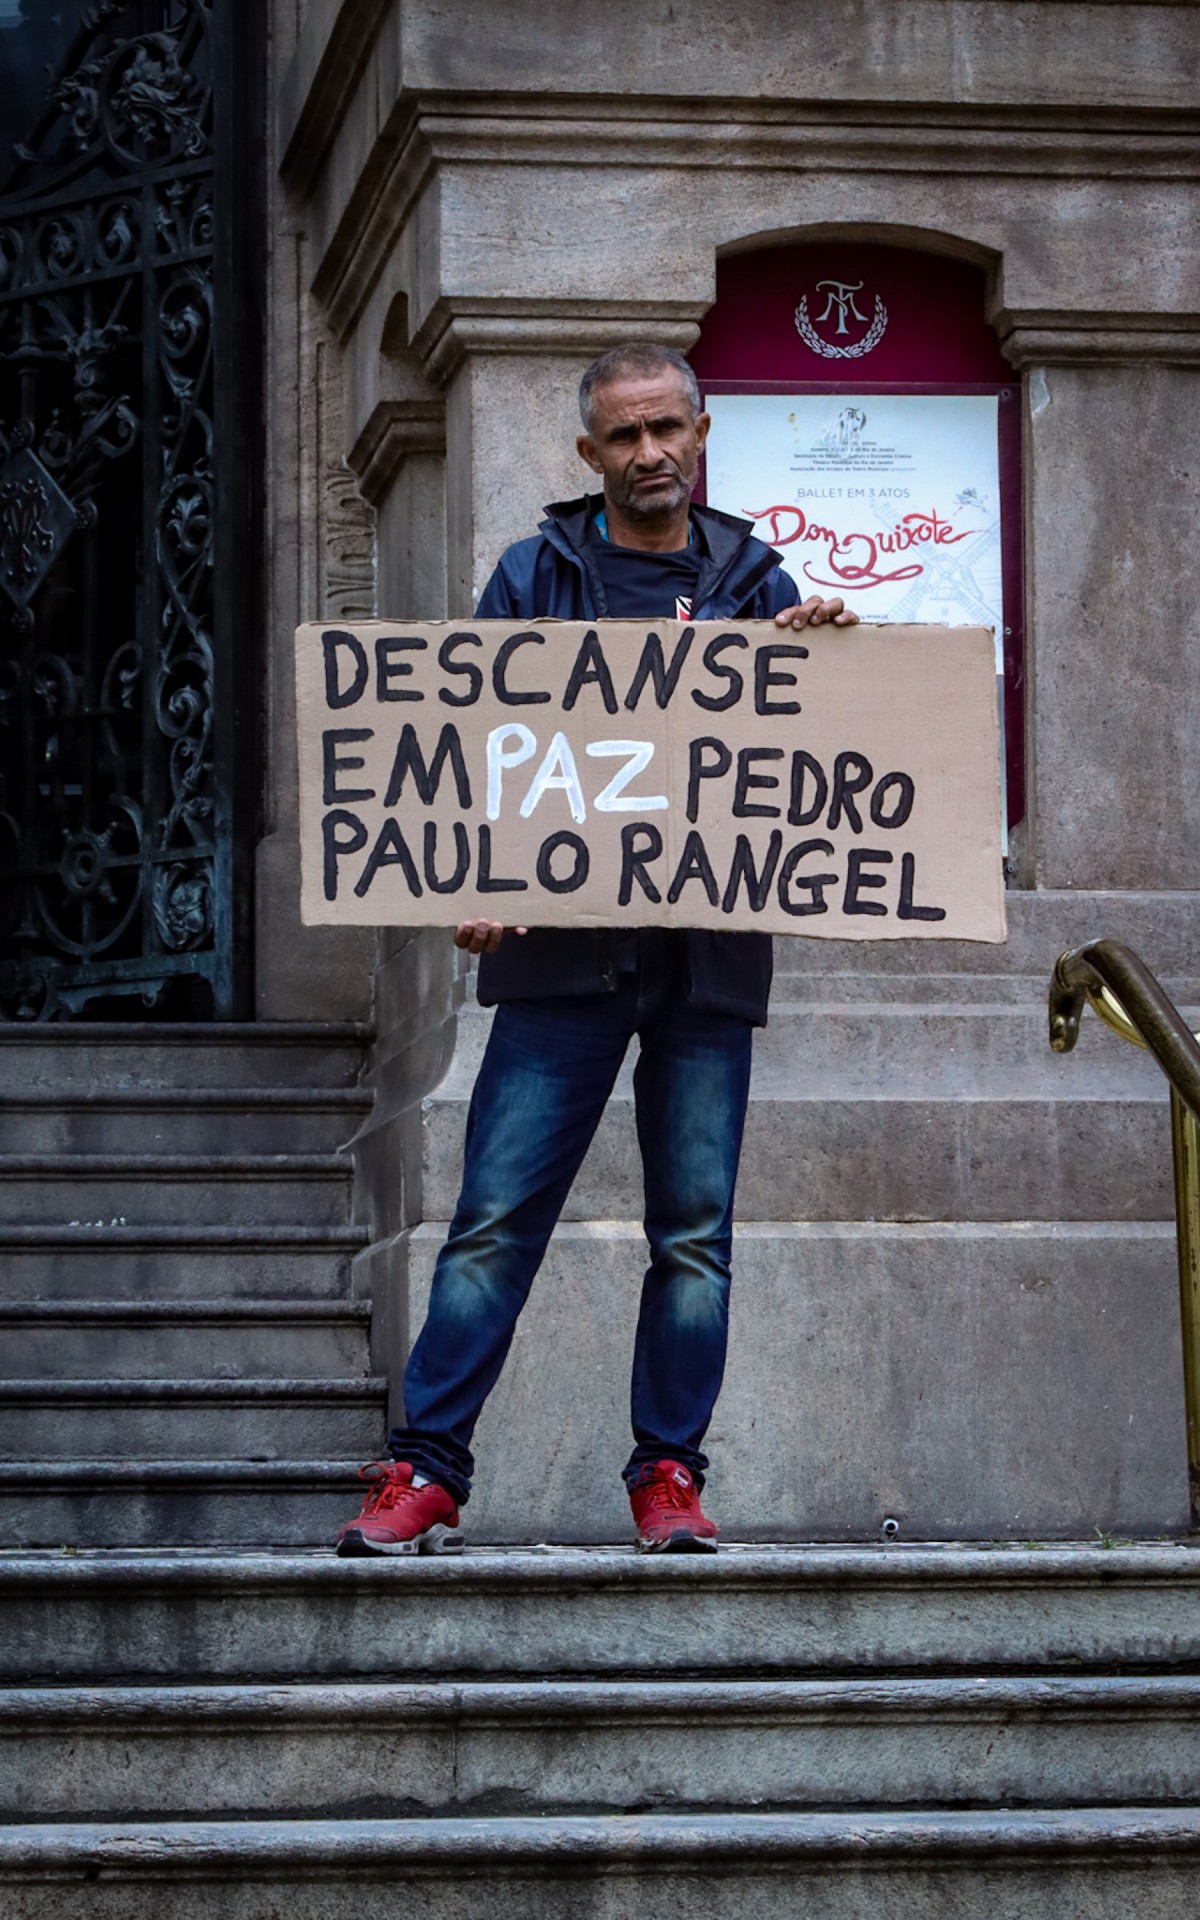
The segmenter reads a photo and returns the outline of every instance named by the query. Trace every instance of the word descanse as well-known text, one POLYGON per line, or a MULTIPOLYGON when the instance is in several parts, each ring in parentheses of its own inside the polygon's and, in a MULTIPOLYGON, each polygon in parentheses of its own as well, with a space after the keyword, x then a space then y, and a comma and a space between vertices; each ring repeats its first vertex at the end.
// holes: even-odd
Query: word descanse
MULTIPOLYGON (((430 639, 421 635, 377 635, 371 648, 355 633, 329 629, 323 635, 326 707, 335 710, 353 707, 369 695, 380 704, 424 702, 425 687, 414 684, 414 657, 430 651, 430 639)), ((809 659, 809 648, 792 642, 770 641, 753 646, 744 634, 730 630, 707 640, 701 653, 703 669, 713 685, 691 688, 691 700, 705 711, 724 712, 740 703, 748 677, 752 678, 754 712, 761 716, 799 714, 800 703, 782 692, 796 685, 796 675, 779 662, 809 659), (738 665, 738 654, 753 656, 738 665)), ((696 637, 694 627, 684 627, 667 660, 661 635, 649 632, 622 699, 597 629, 586 631, 572 659, 559 702, 564 712, 573 711, 585 689, 594 686, 606 712, 635 711, 648 688, 658 709, 666 709, 677 690, 696 637)), ((559 678, 554 650, 531 661, 528 650, 546 648, 548 635, 534 628, 511 633, 495 651, 489 667, 490 694, 503 708, 549 705, 554 697, 546 681, 559 678)), ((468 708, 479 702, 486 686, 484 668, 473 654, 484 651, 483 639, 474 631, 452 631, 437 647, 436 660, 444 680, 436 699, 447 707, 468 708)))

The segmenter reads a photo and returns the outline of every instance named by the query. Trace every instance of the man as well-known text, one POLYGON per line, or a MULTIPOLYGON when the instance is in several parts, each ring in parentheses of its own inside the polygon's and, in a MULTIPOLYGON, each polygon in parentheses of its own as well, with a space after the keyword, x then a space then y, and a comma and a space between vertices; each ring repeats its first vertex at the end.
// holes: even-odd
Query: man
MULTIPOLYGON (((650 1254, 636 1336, 632 1383, 633 1450, 624 1472, 639 1546, 646 1551, 715 1551, 717 1530, 699 1506, 708 1460, 700 1448, 724 1374, 733 1201, 749 1085, 752 1029, 765 1023, 771 968, 771 937, 753 932, 514 930, 483 920, 458 926, 455 944, 481 957, 477 997, 497 1010, 467 1117, 464 1185, 435 1273, 428 1315, 404 1374, 406 1425, 389 1435, 390 1460, 361 1469, 371 1487, 362 1510, 337 1536, 340 1555, 460 1551, 459 1509, 470 1493, 474 1425, 503 1364, 521 1308, 635 1032, 641 1043, 634 1084, 650 1254)), ((603 482, 603 495, 549 507, 538 535, 506 550, 478 605, 478 618, 775 619, 780 628, 857 622, 840 600, 800 599, 777 554, 752 537, 748 522, 689 504, 709 426, 692 370, 681 356, 656 346, 628 345, 603 354, 583 375, 578 452, 603 482)), ((546 1354, 546 1391, 554 1392, 553 1355, 546 1354)))

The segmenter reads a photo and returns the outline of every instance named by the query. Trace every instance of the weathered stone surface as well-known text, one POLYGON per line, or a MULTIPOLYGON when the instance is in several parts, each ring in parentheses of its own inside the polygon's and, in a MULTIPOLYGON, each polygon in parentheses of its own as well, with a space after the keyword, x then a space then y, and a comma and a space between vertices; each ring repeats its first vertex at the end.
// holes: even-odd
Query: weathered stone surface
MULTIPOLYGON (((1166 1219, 1174 1212, 1165 1093, 1133 1098, 1115 1095, 1057 1101, 1042 1088, 993 1098, 819 1094, 809 1099, 802 1085, 791 1092, 754 1099, 747 1121, 737 1205, 742 1220, 1009 1220, 1166 1219)), ((642 1178, 631 1106, 619 1089, 604 1115, 562 1215, 569 1220, 641 1216, 642 1178)), ((429 1219, 450 1219, 458 1193, 466 1092, 431 1102, 426 1119, 425 1206, 429 1219)))
POLYGON ((1200 1874, 1200 1814, 1188 1807, 1170 1810, 1084 1809, 1063 1812, 737 1815, 589 1820, 282 1822, 14 1828, 0 1836, 0 1884, 7 1880, 14 1920, 132 1920, 155 1895, 185 1920, 220 1912, 237 1920, 285 1910, 299 1920, 393 1916, 400 1900, 437 1920, 575 1920, 583 1908, 597 1920, 625 1920, 633 1909, 647 1920, 675 1920, 683 1908, 698 1920, 784 1915, 813 1920, 926 1920, 931 1911, 958 1920, 986 1912, 1000 1920, 1022 1920, 1050 1910, 1068 1920, 1191 1920, 1200 1874))
POLYGON ((102 1151, 116 1139, 125 1153, 206 1153, 335 1152, 345 1146, 371 1108, 370 1092, 356 1089, 250 1089, 231 1087, 204 1090, 146 1089, 82 1090, 75 1095, 44 1088, 0 1097, 0 1153, 59 1155, 102 1151))
MULTIPOLYGON (((1165 1078, 1152 1056, 1116 1039, 1089 1017, 1085 1041, 1070 1056, 1050 1052, 1046 1006, 1041 997, 1017 1001, 930 999, 928 976, 919 998, 892 1002, 890 976, 875 976, 877 997, 841 1003, 838 977, 826 974, 807 978, 809 997, 789 998, 790 979, 784 976, 773 994, 768 1026, 755 1036, 752 1101, 780 1102, 830 1099, 1024 1101, 1160 1101, 1165 1095, 1165 1078)), ((492 1012, 468 1005, 461 1016, 453 1063, 434 1098, 454 1101, 470 1091, 490 1032, 492 1012)), ((618 1084, 618 1097, 629 1098, 637 1042, 633 1042, 618 1084)), ((1186 1017, 1200 1024, 1200 1010, 1183 1008, 1186 1017)))
MULTIPOLYGON (((292 634, 303 619, 374 610, 374 541, 372 517, 347 466, 341 415, 341 374, 306 286, 310 273, 307 242, 282 193, 272 115, 265 168, 267 275, 270 323, 266 330, 264 473, 267 563, 262 782, 265 830, 255 852, 255 1011, 260 1020, 367 1017, 374 941, 368 929, 305 928, 300 924, 292 634)), ((279 78, 295 43, 297 15, 275 5, 271 22, 279 78)))
POLYGON ((286 1379, 277 1375, 258 1379, 222 1380, 191 1378, 0 1380, 0 1459, 50 1462, 74 1458, 85 1435, 87 1449, 102 1459, 164 1460, 198 1458, 358 1460, 377 1456, 383 1439, 384 1382, 360 1376, 286 1379))
POLYGON ((929 1806, 1130 1805, 1154 1800, 1187 1803, 1200 1763, 1200 1682, 1193 1678, 941 1678, 746 1682, 664 1678, 634 1682, 416 1683, 15 1690, 0 1699, 0 1811, 5 1819, 130 1820, 283 1816, 302 1805, 313 1819, 458 1813, 475 1818, 557 1814, 929 1806))
MULTIPOLYGON (((183 1459, 126 1460, 94 1457, 0 1463, 0 1548, 78 1550, 81 1545, 160 1551, 166 1548, 246 1549, 261 1545, 265 1521, 272 1545, 278 1549, 326 1547, 341 1524, 361 1506, 363 1490, 354 1459, 330 1459, 327 1431, 314 1436, 323 1449, 317 1459, 294 1458, 295 1428, 288 1434, 292 1457, 207 1460, 195 1453, 183 1459)), ((164 1441, 167 1447, 181 1443, 180 1427, 173 1423, 164 1441)))
POLYGON ((711 1558, 649 1557, 614 1550, 468 1551, 461 1558, 339 1561, 330 1553, 0 1554, 0 1672, 9 1683, 93 1685, 118 1675, 130 1686, 171 1676, 179 1682, 597 1676, 766 1678, 918 1672, 1191 1669, 1200 1658, 1200 1554, 1189 1546, 1117 1543, 1107 1546, 733 1548, 711 1558))
POLYGON ((383 617, 433 619, 446 617, 447 608, 445 456, 425 452, 406 456, 381 507, 379 525, 380 553, 379 604, 383 617))
POLYGON ((348 1220, 347 1163, 332 1155, 283 1154, 256 1156, 167 1156, 90 1154, 0 1159, 0 1192, 9 1221, 57 1226, 111 1226, 304 1225, 340 1224, 348 1220))
POLYGON ((165 1024, 83 1023, 33 1026, 0 1024, 0 1064, 4 1094, 12 1099, 26 1092, 61 1095, 66 1101, 136 1089, 204 1089, 215 1095, 232 1088, 262 1091, 291 1089, 310 1094, 319 1089, 356 1087, 363 1068, 363 1048, 370 1030, 357 1024, 264 1022, 255 1023, 165 1024))
POLYGON ((585 471, 573 445, 579 431, 577 401, 578 382, 592 354, 585 349, 572 357, 537 354, 480 354, 472 356, 455 375, 449 388, 447 418, 447 529, 449 572, 449 611, 452 616, 470 614, 505 545, 535 531, 547 501, 582 493, 585 471))
POLYGON ((336 1151, 370 1110, 371 1093, 358 1088, 365 1036, 361 1027, 272 1024, 135 1027, 114 1023, 0 1031, 4 1090, 0 1098, 0 1175, 8 1216, 0 1235, 0 1538, 9 1546, 244 1544, 261 1541, 266 1505, 272 1539, 296 1545, 325 1540, 356 1503, 355 1466, 382 1443, 384 1385, 368 1376, 368 1300, 351 1298, 351 1263, 367 1236, 350 1222, 352 1161, 336 1151))
POLYGON ((612 85, 612 50, 620 47, 621 73, 632 91, 770 102, 795 96, 802 76, 804 97, 825 102, 854 100, 956 103, 1122 104, 1191 109, 1197 64, 1195 23, 1175 5, 1123 4, 1101 9, 1071 4, 1013 5, 1001 0, 971 0, 948 9, 940 0, 915 0, 900 16, 891 7, 832 0, 814 15, 777 0, 758 1, 750 15, 731 16, 717 0, 689 0, 687 35, 670 31, 669 18, 632 0, 610 0, 602 26, 565 17, 549 0, 522 0, 506 9, 501 33, 484 0, 452 8, 417 3, 396 7, 404 26, 404 78, 408 86, 470 91, 501 89, 521 93, 608 94, 612 85))
POLYGON ((366 1229, 354 1226, 194 1227, 171 1225, 148 1228, 105 1224, 85 1227, 9 1226, 0 1228, 0 1296, 7 1300, 234 1298, 342 1298, 349 1294, 351 1257, 366 1243, 366 1229))
MULTIPOLYGON (((908 1538, 1087 1536, 1094 1529, 1158 1533, 1187 1525, 1187 1492, 1174 1242, 1170 1227, 1037 1224, 890 1226, 864 1222, 747 1226, 736 1232, 729 1368, 706 1446, 714 1464, 706 1503, 726 1539, 877 1538, 887 1518, 908 1538)), ((628 1379, 646 1246, 634 1224, 587 1222, 558 1229, 476 1437, 477 1483, 464 1522, 473 1541, 627 1540, 632 1526, 619 1471, 629 1452, 628 1379)), ((420 1228, 410 1242, 409 1326, 419 1332, 442 1227, 420 1228)), ((400 1369, 392 1373, 392 1419, 401 1419, 400 1369)))
MULTIPOLYGON (((612 298, 651 300, 661 283, 661 262, 671 258, 671 295, 694 302, 697 321, 714 297, 716 252, 752 239, 800 241, 843 226, 848 238, 924 244, 999 266, 996 302, 1009 327, 1025 317, 1060 311, 1086 328, 1129 314, 1182 311, 1196 327, 1195 247, 1176 225, 1194 206, 1194 183, 1113 168, 1095 145, 1076 159, 1083 182, 1054 179, 1052 155, 1038 175, 1013 171, 989 136, 958 137, 945 157, 927 138, 877 128, 831 138, 812 126, 786 134, 758 127, 754 143, 729 164, 728 148, 745 141, 733 119, 707 140, 692 124, 681 130, 674 154, 654 151, 660 130, 655 118, 645 165, 631 169, 612 153, 609 124, 573 125, 555 153, 542 142, 536 187, 498 153, 492 166, 464 166, 449 152, 439 174, 439 270, 444 298, 527 311, 594 302, 600 314, 612 298), (534 244, 527 218, 531 189, 537 199, 540 244, 534 244), (689 248, 680 259, 673 238, 686 228, 689 248)), ((629 126, 624 142, 635 148, 639 132, 629 126)), ((414 306, 415 325, 425 322, 424 304, 414 306)))
POLYGON ((1052 887, 1192 887, 1200 841, 1200 795, 1189 773, 1200 710, 1200 662, 1194 594, 1181 556, 1191 551, 1196 537, 1200 441, 1194 372, 1173 367, 1052 368, 1030 385, 1031 534, 1029 560, 1033 613, 1031 650, 1031 827, 1037 883, 1052 887))
POLYGON ((268 1377, 274 1372, 293 1379, 365 1376, 369 1301, 256 1300, 244 1303, 140 1299, 0 1302, 0 1378, 211 1378, 268 1377))
POLYGON ((1028 1002, 1044 1006, 1051 972, 1059 953, 1103 937, 1132 945, 1184 1004, 1200 977, 1200 894, 1192 888, 1159 892, 1141 890, 1058 890, 1012 886, 1006 891, 1007 939, 1001 946, 975 942, 889 942, 870 945, 810 939, 778 939, 775 944, 776 980, 783 997, 794 997, 794 976, 855 976, 880 983, 879 1001, 890 999, 892 990, 884 980, 926 980, 930 1000, 953 1000, 965 975, 993 981, 1022 976, 1029 984, 1028 1002))
MULTIPOLYGON (((953 235, 1006 256, 1025 254, 1044 295, 1055 277, 1055 297, 1032 297, 1025 285, 1006 287, 1010 308, 1104 310, 1109 284, 1125 285, 1117 307, 1173 306, 1162 269, 1189 243, 1165 224, 1156 249, 1154 198, 1141 191, 1149 172, 1187 173, 1186 147, 1145 138, 1148 115, 1161 114, 1160 134, 1194 107, 1198 44, 1194 20, 1178 7, 979 4, 949 10, 938 0, 906 9, 902 29, 893 8, 832 5, 814 19, 770 3, 730 24, 713 0, 690 11, 686 46, 643 9, 621 4, 594 45, 542 0, 506 10, 503 35, 423 4, 395 5, 383 20, 371 56, 313 188, 312 223, 320 292, 348 323, 394 244, 436 155, 439 186, 483 193, 469 219, 451 204, 429 221, 431 256, 421 278, 430 292, 511 294, 510 279, 468 286, 438 249, 459 234, 522 263, 521 294, 629 299, 645 292, 659 260, 671 259, 674 292, 703 291, 714 244, 825 221, 853 220, 922 236, 953 235), (526 165, 507 169, 501 194, 523 205, 517 226, 501 212, 481 161, 519 155, 526 165), (581 112, 588 94, 610 94, 610 55, 621 46, 622 108, 616 123, 609 100, 581 112), (1079 114, 1090 100, 1124 116, 1109 132, 1079 114), (560 271, 549 290, 542 268, 575 253, 576 277, 560 271), (942 169, 950 177, 938 207, 925 190, 942 169), (515 93, 526 97, 526 115, 492 110, 515 93), (464 139, 463 107, 490 118, 464 139), (990 237, 975 222, 990 204, 997 216, 990 237), (1107 247, 1089 246, 1092 223, 1107 228, 1107 247), (667 240, 686 224, 690 245, 683 251, 667 240), (424 110, 416 140, 410 123, 417 94, 424 110), (1061 296, 1073 281, 1098 297, 1061 296), (448 94, 453 116, 438 116, 438 93, 448 94), (1148 282, 1137 267, 1150 257, 1157 271, 1148 282)), ((288 84, 285 138, 298 126, 312 57, 301 57, 288 84)))

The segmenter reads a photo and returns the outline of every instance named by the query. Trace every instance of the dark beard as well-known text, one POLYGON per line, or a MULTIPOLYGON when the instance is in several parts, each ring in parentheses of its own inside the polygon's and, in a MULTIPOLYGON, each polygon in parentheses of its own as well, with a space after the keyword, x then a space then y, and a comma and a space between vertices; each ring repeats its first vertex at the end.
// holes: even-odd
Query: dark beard
MULTIPOLYGON (((652 471, 671 474, 676 483, 669 494, 658 494, 648 499, 640 498, 632 478, 616 492, 610 492, 613 503, 634 518, 655 519, 673 514, 690 498, 693 482, 689 482, 678 467, 667 461, 663 466, 652 471)), ((635 477, 646 478, 645 473, 635 477)))

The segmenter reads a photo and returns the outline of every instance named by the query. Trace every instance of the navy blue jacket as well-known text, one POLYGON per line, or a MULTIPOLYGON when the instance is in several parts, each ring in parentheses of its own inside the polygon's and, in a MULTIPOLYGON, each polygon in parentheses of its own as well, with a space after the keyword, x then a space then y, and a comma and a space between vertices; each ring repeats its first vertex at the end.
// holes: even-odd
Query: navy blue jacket
MULTIPOLYGON (((506 549, 476 608, 477 618, 581 620, 607 616, 604 587, 588 549, 588 523, 602 505, 602 495, 549 506, 536 536, 506 549)), ((614 934, 604 929, 532 929, 522 939, 508 938, 497 953, 480 958, 477 998, 485 1006, 508 1000, 615 990, 617 982, 614 934)), ((693 507, 693 515, 703 532, 708 551, 697 582, 692 617, 696 620, 769 618, 802 597, 780 563, 780 555, 753 537, 750 523, 709 508, 693 507)), ((765 1024, 772 969, 772 937, 761 933, 688 930, 684 935, 689 976, 689 1003, 765 1024)))

